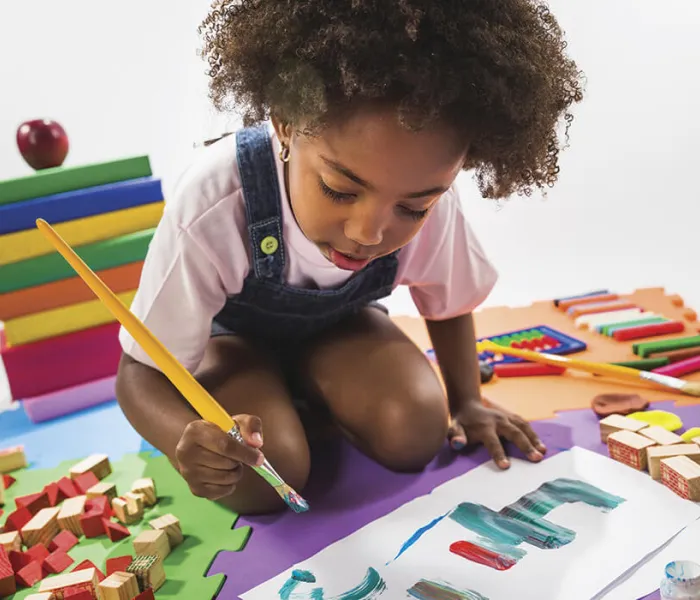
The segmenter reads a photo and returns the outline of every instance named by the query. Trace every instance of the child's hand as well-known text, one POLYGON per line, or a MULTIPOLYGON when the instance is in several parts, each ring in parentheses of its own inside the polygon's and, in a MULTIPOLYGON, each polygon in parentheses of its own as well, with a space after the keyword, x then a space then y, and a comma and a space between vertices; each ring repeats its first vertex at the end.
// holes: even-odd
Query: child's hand
POLYGON ((238 415, 234 417, 240 428, 241 433, 248 446, 238 442, 214 424, 201 420, 192 421, 185 429, 176 449, 176 457, 181 475, 187 482, 194 495, 214 500, 227 496, 233 493, 243 473, 243 465, 261 465, 264 460, 263 454, 259 449, 262 445, 262 424, 258 417, 247 415, 238 415))
POLYGON ((522 418, 499 407, 490 408, 479 402, 469 402, 452 421, 448 434, 451 446, 455 449, 461 449, 468 443, 483 443, 498 466, 503 469, 509 468, 510 464, 502 444, 499 438, 504 438, 514 443, 531 461, 536 462, 542 460, 546 448, 527 422, 522 418))

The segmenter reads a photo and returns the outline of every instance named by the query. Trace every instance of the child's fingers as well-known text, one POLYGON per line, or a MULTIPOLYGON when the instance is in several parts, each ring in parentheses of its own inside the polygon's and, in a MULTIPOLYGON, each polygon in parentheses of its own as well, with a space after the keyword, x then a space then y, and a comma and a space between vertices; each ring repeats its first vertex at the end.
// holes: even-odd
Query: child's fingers
POLYGON ((522 429, 511 423, 502 424, 500 434, 513 443, 526 455, 528 459, 534 462, 541 460, 543 457, 541 453, 537 450, 530 439, 522 429))
POLYGON ((488 432, 483 435, 483 443, 492 458, 499 468, 505 469, 509 467, 510 463, 506 456, 506 454, 495 428, 490 428, 488 432))
POLYGON ((451 446, 455 450, 462 450, 467 444, 467 437, 463 426, 457 421, 453 419, 448 430, 448 434, 447 436, 451 446))
POLYGON ((263 445, 262 428, 262 422, 259 417, 252 415, 237 415, 232 418, 238 423, 241 434, 246 443, 255 448, 259 448, 263 445))
POLYGON ((211 500, 218 500, 232 494, 235 489, 235 486, 220 485, 198 482, 188 482, 189 488, 193 495, 211 500))
POLYGON ((546 445, 542 442, 529 423, 520 417, 514 416, 512 419, 513 423, 522 430, 529 439, 536 449, 542 453, 546 452, 546 445))
POLYGON ((189 481, 194 481, 204 485, 209 485, 229 487, 233 489, 238 483, 242 476, 243 470, 239 462, 237 468, 226 470, 214 469, 210 467, 200 465, 186 466, 182 469, 182 475, 189 481))
POLYGON ((236 462, 241 462, 251 466, 261 465, 264 460, 262 453, 257 449, 241 443, 215 425, 199 419, 188 424, 178 445, 178 461, 191 464, 198 453, 197 446, 212 453, 236 462))

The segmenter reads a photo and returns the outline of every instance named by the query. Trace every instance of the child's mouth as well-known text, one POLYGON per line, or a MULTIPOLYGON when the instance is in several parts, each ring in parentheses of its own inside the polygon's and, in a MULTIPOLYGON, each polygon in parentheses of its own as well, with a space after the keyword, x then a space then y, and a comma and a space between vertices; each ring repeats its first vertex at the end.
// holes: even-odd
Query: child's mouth
POLYGON ((345 270, 358 271, 368 265, 371 259, 357 259, 344 254, 331 247, 329 250, 329 258, 337 267, 345 270))

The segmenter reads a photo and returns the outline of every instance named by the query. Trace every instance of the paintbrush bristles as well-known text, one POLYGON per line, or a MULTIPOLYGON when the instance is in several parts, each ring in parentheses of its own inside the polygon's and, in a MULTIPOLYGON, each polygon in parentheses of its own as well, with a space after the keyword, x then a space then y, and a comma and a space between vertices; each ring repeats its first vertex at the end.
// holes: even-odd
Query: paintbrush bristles
POLYGON ((696 397, 700 397, 700 383, 688 382, 683 386, 682 392, 696 397))
POLYGON ((309 510, 309 506, 306 500, 303 499, 292 487, 285 483, 275 488, 279 495, 292 510, 297 513, 305 512, 309 510))

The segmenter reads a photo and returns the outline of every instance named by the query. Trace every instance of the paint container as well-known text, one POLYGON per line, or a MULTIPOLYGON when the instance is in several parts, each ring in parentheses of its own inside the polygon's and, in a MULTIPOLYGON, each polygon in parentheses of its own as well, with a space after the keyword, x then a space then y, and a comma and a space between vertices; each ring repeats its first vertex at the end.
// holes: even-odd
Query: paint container
POLYGON ((690 561, 674 561, 666 565, 665 572, 665 578, 661 581, 660 590, 662 600, 700 600, 700 564, 690 561))

